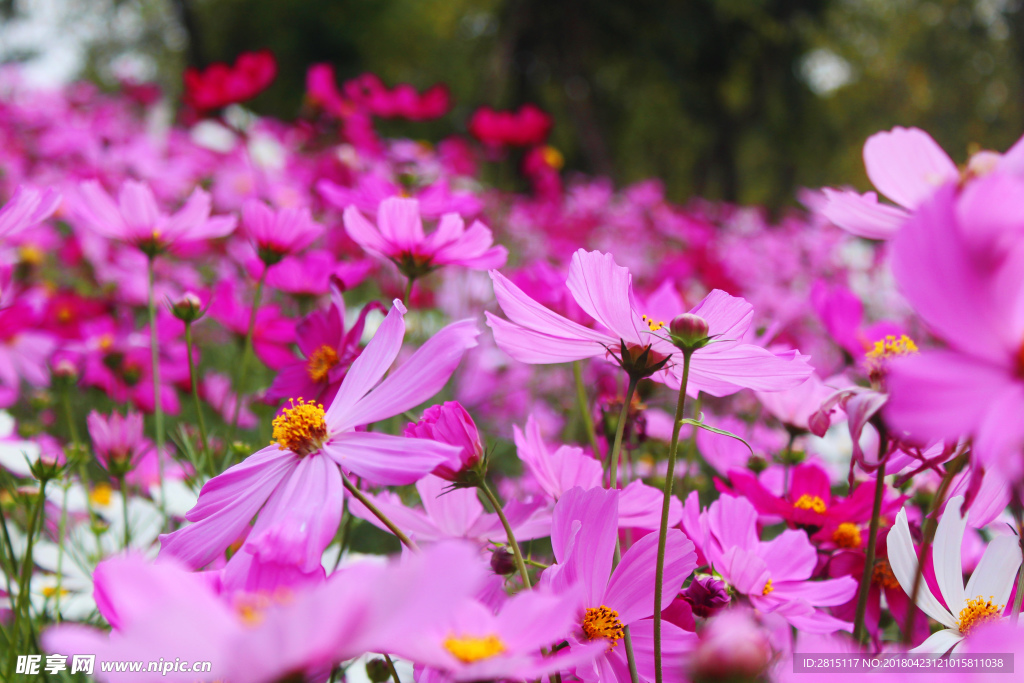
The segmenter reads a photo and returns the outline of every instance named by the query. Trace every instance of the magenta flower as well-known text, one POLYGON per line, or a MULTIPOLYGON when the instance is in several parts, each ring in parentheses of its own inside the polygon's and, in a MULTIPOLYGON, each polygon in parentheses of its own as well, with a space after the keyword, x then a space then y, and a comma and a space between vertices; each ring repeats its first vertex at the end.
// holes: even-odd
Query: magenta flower
MULTIPOLYGON (((1006 225, 1010 194, 984 203, 957 201, 957 188, 950 184, 939 191, 931 202, 922 205, 896 238, 893 250, 893 270, 901 291, 928 327, 949 346, 891 360, 887 379, 890 396, 884 415, 896 428, 910 433, 919 443, 974 435, 974 451, 981 461, 997 468, 1011 481, 1017 480, 1024 467, 1021 451, 1024 442, 1024 392, 1024 318, 1020 314, 1020 294, 1024 289, 1024 269, 1020 264, 1021 251, 1019 240, 996 261, 990 256, 978 253, 978 238, 988 243, 987 234, 1006 225)), ((986 190, 1003 182, 997 174, 975 181, 971 189, 986 190)))
MULTIPOLYGON (((315 187, 327 202, 342 210, 352 206, 367 214, 377 213, 381 204, 389 198, 403 196, 403 188, 380 175, 370 172, 359 176, 355 187, 344 187, 326 179, 321 179, 315 187)), ((415 192, 413 196, 419 203, 420 215, 425 218, 435 219, 450 213, 472 216, 480 213, 483 207, 482 201, 470 192, 451 191, 447 181, 442 179, 415 192)))
POLYGON ((829 633, 839 630, 852 630, 852 624, 838 619, 821 611, 816 607, 841 605, 850 600, 857 591, 858 582, 850 577, 817 581, 810 580, 817 567, 817 553, 803 530, 785 530, 772 541, 762 542, 757 537, 757 511, 747 499, 722 496, 701 516, 700 524, 706 534, 702 550, 716 570, 739 594, 744 595, 755 609, 766 613, 775 612, 802 632, 829 633))
POLYGON ((457 481, 459 473, 475 467, 481 460, 484 454, 483 445, 475 424, 464 408, 456 400, 428 408, 418 422, 408 424, 403 435, 412 438, 429 439, 454 446, 460 450, 458 458, 435 469, 434 474, 449 481, 457 481))
POLYGON ((405 330, 403 305, 397 301, 369 344, 350 369, 328 409, 300 398, 274 419, 273 444, 204 484, 197 504, 185 517, 194 523, 162 538, 161 556, 175 557, 195 569, 209 564, 247 530, 250 521, 259 511, 259 516, 241 549, 233 556, 226 569, 225 583, 255 587, 271 576, 300 578, 322 574, 321 555, 335 534, 342 514, 342 470, 384 486, 413 483, 442 463, 455 457, 454 447, 429 440, 393 436, 377 432, 357 431, 361 427, 409 410, 435 394, 445 385, 466 349, 475 346, 479 331, 472 319, 453 323, 434 335, 400 367, 381 381, 400 351, 405 330))
POLYGON ((503 266, 507 258, 507 250, 501 246, 493 246, 492 232, 477 220, 466 231, 463 220, 457 213, 444 214, 439 220, 436 229, 428 236, 424 232, 418 200, 394 197, 381 201, 377 214, 377 226, 372 225, 355 206, 349 206, 344 213, 344 223, 348 235, 370 254, 390 260, 408 277, 415 278, 444 265, 459 265, 478 270, 484 270, 503 266))
MULTIPOLYGON (((294 363, 294 354, 291 347, 296 340, 296 328, 294 320, 285 318, 277 304, 264 304, 258 302, 259 308, 257 312, 252 341, 255 355, 272 369, 280 369, 294 363)), ((248 331, 252 311, 250 303, 239 300, 236 282, 225 278, 219 284, 211 299, 209 315, 223 325, 240 339, 244 338, 248 331)))
MULTIPOLYGON (((638 672, 643 679, 654 680, 653 636, 654 580, 658 534, 648 534, 626 550, 619 565, 612 572, 612 562, 616 536, 618 492, 596 488, 586 491, 577 487, 565 493, 556 505, 551 537, 552 546, 557 563, 542 574, 542 585, 550 585, 556 592, 573 594, 576 598, 574 609, 575 623, 568 636, 570 649, 589 647, 594 641, 606 643, 606 647, 591 664, 578 664, 575 673, 581 680, 624 683, 630 680, 622 639, 624 627, 630 627, 638 672)), ((678 529, 669 529, 666 548, 663 596, 675 596, 696 565, 694 546, 678 529)), ((697 637, 666 621, 662 626, 663 659, 666 670, 680 670, 683 654, 690 649, 697 637)))
MULTIPOLYGON (((483 545, 491 541, 506 542, 507 536, 496 513, 486 513, 476 490, 472 488, 452 489, 449 481, 433 475, 427 475, 415 483, 422 505, 422 509, 410 507, 404 504, 398 494, 386 491, 376 494, 364 493, 394 524, 417 543, 431 543, 448 539, 468 539, 483 545)), ((518 541, 547 537, 551 529, 551 516, 549 510, 543 508, 542 501, 520 502, 512 499, 503 508, 518 541)), ((350 513, 386 531, 386 526, 357 500, 349 500, 350 513)))
POLYGON ((19 398, 22 380, 34 387, 46 387, 49 383, 48 360, 57 347, 57 338, 52 334, 39 329, 39 316, 26 304, 16 302, 12 307, 0 308, 0 407, 12 406, 19 398))
MULTIPOLYGON (((534 301, 497 271, 490 271, 496 297, 508 320, 484 312, 498 346, 516 360, 534 364, 560 363, 589 358, 615 358, 624 345, 630 359, 618 359, 627 364, 641 358, 644 349, 650 349, 648 366, 668 358, 670 362, 652 377, 678 390, 681 379, 681 353, 660 331, 664 323, 644 320, 644 313, 637 310, 629 270, 617 265, 610 254, 580 250, 573 255, 566 285, 575 300, 597 323, 596 329, 585 327, 553 312, 534 301)), ((715 289, 689 312, 704 319, 715 342, 695 351, 692 356, 687 393, 694 396, 703 391, 715 396, 726 396, 746 387, 765 392, 788 389, 800 385, 813 372, 805 357, 796 354, 776 355, 759 346, 744 341, 753 319, 753 306, 741 299, 715 289)))
POLYGON ((57 210, 62 198, 60 193, 51 188, 42 191, 29 187, 19 186, 13 195, 0 211, 0 240, 9 238, 47 219, 57 210))
POLYGON ((267 401, 277 401, 300 396, 310 401, 329 405, 333 400, 348 370, 361 351, 359 344, 363 334, 365 319, 369 312, 384 309, 379 303, 374 302, 364 306, 354 325, 347 332, 344 327, 345 308, 341 290, 332 282, 331 307, 325 311, 314 311, 300 321, 295 330, 296 343, 303 358, 283 366, 266 392, 267 401))
POLYGON ((209 194, 197 187, 178 213, 169 216, 161 210, 149 186, 145 183, 129 180, 121 184, 117 204, 96 180, 81 183, 73 210, 96 232, 109 239, 124 241, 149 254, 156 254, 179 242, 192 242, 226 236, 235 229, 236 219, 232 216, 210 217, 211 201, 209 194))
POLYGON ((266 263, 271 265, 279 261, 285 256, 299 252, 314 242, 324 231, 323 227, 313 221, 308 208, 288 208, 274 209, 258 199, 247 199, 242 208, 242 227, 245 234, 255 247, 261 259, 266 263))

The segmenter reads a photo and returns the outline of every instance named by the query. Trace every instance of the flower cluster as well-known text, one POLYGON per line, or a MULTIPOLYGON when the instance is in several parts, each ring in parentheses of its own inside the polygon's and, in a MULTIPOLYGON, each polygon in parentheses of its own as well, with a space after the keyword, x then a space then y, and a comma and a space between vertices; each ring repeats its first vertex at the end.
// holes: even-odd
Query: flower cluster
POLYGON ((870 137, 864 149, 868 177, 891 204, 848 190, 804 191, 802 208, 781 214, 701 200, 674 205, 654 179, 619 189, 603 178, 562 179, 558 150, 544 146, 554 119, 532 104, 507 113, 481 107, 463 126, 475 139, 454 134, 435 145, 380 136, 374 118, 435 119, 455 110, 444 85, 421 92, 365 75, 339 86, 327 64, 310 68, 304 118, 288 122, 230 111, 271 83, 277 63, 264 51, 186 74, 184 121, 159 134, 147 125, 149 103, 79 85, 62 92, 37 92, 3 71, 0 279, 0 594, 0 680, 17 680, 17 654, 94 654, 102 661, 205 661, 213 671, 91 672, 100 681, 316 682, 360 679, 429 683, 554 679, 592 683, 792 680, 795 652, 1021 652, 1018 623, 1024 511, 1024 148, 975 154, 961 169, 921 130, 899 128, 870 137), (486 166, 508 163, 519 146, 528 193, 485 187, 486 166))

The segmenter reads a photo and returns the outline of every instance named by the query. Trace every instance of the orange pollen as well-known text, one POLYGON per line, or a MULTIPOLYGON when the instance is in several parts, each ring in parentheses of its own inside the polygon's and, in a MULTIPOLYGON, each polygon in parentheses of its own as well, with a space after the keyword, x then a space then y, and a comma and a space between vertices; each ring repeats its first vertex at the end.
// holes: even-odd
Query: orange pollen
POLYGON ((620 639, 624 638, 624 627, 619 618, 618 612, 603 605, 596 608, 587 608, 582 625, 583 632, 589 640, 606 639, 610 641, 609 650, 615 647, 620 639))
POLYGON ((649 327, 650 331, 655 332, 660 330, 666 326, 666 323, 663 321, 656 321, 652 318, 646 315, 642 315, 642 319, 649 327))
POLYGON ((872 581, 877 584, 889 589, 895 589, 901 587, 895 576, 888 559, 882 558, 875 561, 872 573, 872 581))
POLYGON ((769 578, 763 588, 762 592, 762 596, 766 596, 774 591, 773 583, 772 579, 769 578))
POLYGON ((307 403, 300 397, 297 402, 293 399, 273 421, 272 443, 278 443, 280 450, 289 450, 302 457, 319 450, 327 438, 327 430, 324 407, 319 403, 307 403))
POLYGON ((817 496, 812 496, 808 494, 804 494, 793 504, 795 508, 805 510, 812 510, 817 513, 822 514, 826 512, 827 507, 823 499, 817 496))
POLYGON ((311 380, 318 383, 324 381, 333 367, 338 364, 339 358, 335 349, 327 345, 322 345, 313 352, 309 358, 307 366, 307 372, 311 380))
POLYGON ((451 635, 444 642, 444 647, 457 659, 467 664, 493 657, 506 651, 505 644, 494 634, 483 637, 465 635, 458 637, 451 635))
POLYGON ((847 548, 851 549, 860 547, 862 540, 860 530, 855 524, 847 522, 848 523, 841 523, 834 531, 832 537, 833 542, 840 548, 847 548))
POLYGON ((973 629, 979 625, 999 619, 1005 609, 1005 605, 997 605, 993 603, 994 596, 989 596, 988 600, 980 596, 968 601, 967 606, 962 609, 959 615, 959 631, 966 636, 973 629))

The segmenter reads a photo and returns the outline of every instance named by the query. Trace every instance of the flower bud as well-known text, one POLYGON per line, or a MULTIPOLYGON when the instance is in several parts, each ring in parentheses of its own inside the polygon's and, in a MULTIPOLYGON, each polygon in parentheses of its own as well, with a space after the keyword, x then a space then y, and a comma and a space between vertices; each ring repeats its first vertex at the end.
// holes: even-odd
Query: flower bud
POLYGON ((772 651, 768 636, 755 621, 752 614, 744 610, 733 609, 724 611, 709 621, 700 634, 700 642, 694 652, 690 664, 690 679, 696 683, 709 683, 713 681, 758 681, 772 659, 772 651))
POLYGON ((691 605, 694 615, 705 618, 710 616, 730 602, 730 598, 723 582, 711 576, 697 576, 682 593, 682 597, 691 605))
POLYGON ((450 460, 438 466, 432 474, 456 483, 473 483, 464 480, 478 470, 483 458, 483 445, 475 424, 465 409, 456 400, 432 406, 425 411, 421 420, 406 427, 405 437, 429 439, 454 446, 460 449, 450 460))
POLYGON ((670 322, 669 329, 673 343, 683 351, 692 351, 705 346, 708 342, 709 327, 707 321, 701 317, 690 313, 686 313, 677 316, 670 322))
POLYGON ((808 418, 808 428, 810 432, 819 437, 823 437, 829 429, 831 422, 830 414, 832 410, 821 410, 819 409, 808 418))
POLYGON ((372 683, 384 683, 391 678, 390 669, 384 659, 380 658, 373 658, 366 662, 366 670, 367 676, 372 683))
POLYGON ((505 548, 499 547, 494 550, 491 557, 490 565, 495 574, 506 576, 513 574, 516 570, 513 554, 505 548))
POLYGON ((172 312, 175 317, 187 323, 190 323, 201 318, 204 313, 202 302, 198 296, 191 292, 187 292, 172 304, 172 312))
POLYGON ((44 435, 39 437, 38 444, 40 448, 40 454, 37 460, 32 464, 30 469, 33 476, 41 482, 51 480, 59 476, 66 463, 66 457, 59 443, 51 437, 44 435))

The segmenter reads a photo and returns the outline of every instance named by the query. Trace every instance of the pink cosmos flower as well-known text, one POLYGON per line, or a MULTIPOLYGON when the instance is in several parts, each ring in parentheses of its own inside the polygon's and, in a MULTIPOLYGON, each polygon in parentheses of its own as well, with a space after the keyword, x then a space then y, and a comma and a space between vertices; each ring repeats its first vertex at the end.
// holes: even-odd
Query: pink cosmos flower
MULTIPOLYGON (((1020 314, 1020 296, 1024 289, 1024 252, 1018 240, 1013 248, 1002 251, 999 262, 977 252, 977 235, 999 229, 1007 219, 1010 195, 983 203, 957 202, 956 187, 948 184, 914 214, 898 235, 893 248, 893 270, 902 293, 933 332, 949 345, 946 349, 925 350, 916 355, 892 359, 887 382, 891 394, 885 416, 897 429, 907 431, 919 442, 957 438, 969 434, 974 436, 974 451, 983 463, 995 468, 1011 480, 1017 480, 1024 469, 1024 422, 1017 417, 1024 413, 1024 318, 1020 314)), ((1003 183, 997 174, 975 181, 971 189, 988 190, 988 183, 1003 183)))
POLYGON ((299 399, 274 420, 274 443, 204 484, 197 504, 185 517, 194 523, 162 538, 161 557, 176 557, 194 569, 208 565, 246 530, 252 517, 260 513, 245 542, 226 567, 225 583, 254 586, 286 576, 315 576, 323 573, 320 556, 335 534, 342 514, 342 470, 384 486, 411 484, 453 456, 454 447, 424 439, 411 439, 357 429, 411 409, 435 394, 446 384, 466 349, 475 346, 479 331, 472 319, 453 323, 434 335, 399 368, 381 381, 400 351, 405 330, 403 305, 397 300, 372 340, 352 365, 329 408, 299 399))
MULTIPOLYGON (((617 355, 622 346, 636 359, 646 347, 651 349, 651 361, 668 358, 672 361, 652 378, 677 389, 680 385, 682 368, 681 353, 659 332, 661 325, 655 322, 647 323, 637 309, 629 270, 617 265, 610 254, 580 249, 573 256, 566 285, 575 300, 599 325, 591 329, 560 316, 535 302, 497 271, 490 271, 496 297, 508 320, 484 312, 500 348, 516 360, 535 364, 560 363, 595 357, 602 358, 617 355)), ((687 393, 695 397, 701 390, 714 396, 725 396, 746 387, 762 391, 774 391, 792 388, 802 383, 812 372, 805 357, 793 354, 779 356, 745 340, 753 318, 753 306, 741 299, 715 289, 689 312, 708 321, 709 333, 716 341, 696 351, 692 356, 687 393)))
MULTIPOLYGON (((354 187, 344 187, 326 179, 319 181, 316 187, 326 201, 339 209, 344 210, 352 206, 367 214, 377 213, 382 202, 393 197, 404 196, 403 188, 380 174, 371 172, 359 176, 354 187)), ((454 213, 469 217, 479 214, 483 207, 482 201, 471 193, 451 190, 447 181, 442 179, 430 185, 419 189, 412 195, 419 203, 420 216, 429 219, 437 219, 446 214, 454 213)))
POLYGON ((38 330, 38 315, 26 304, 16 303, 10 307, 0 309, 0 407, 12 406, 20 397, 22 380, 33 387, 46 387, 49 383, 49 373, 47 362, 57 346, 57 340, 52 334, 38 330))
POLYGON ((302 397, 310 401, 327 405, 331 403, 352 363, 359 354, 366 316, 372 311, 384 309, 377 301, 364 306, 354 325, 348 331, 344 329, 345 306, 340 288, 334 282, 331 289, 331 306, 325 311, 314 311, 300 321, 295 330, 296 343, 303 358, 298 361, 294 360, 283 366, 266 392, 266 400, 277 401, 289 398, 302 397))
POLYGON ((115 476, 124 475, 126 483, 139 486, 143 491, 148 491, 152 485, 159 485, 161 476, 167 479, 179 480, 191 473, 192 469, 172 459, 165 451, 162 469, 154 443, 143 436, 143 420, 141 414, 130 412, 123 416, 114 411, 106 418, 94 410, 88 415, 87 424, 97 458, 106 470, 115 476))
POLYGON ((284 256, 300 252, 314 242, 324 231, 324 227, 313 221, 308 208, 287 208, 274 209, 258 199, 249 199, 244 202, 242 209, 242 227, 245 234, 255 247, 264 262, 272 264, 281 260, 284 256))
MULTIPOLYGON (((466 539, 475 541, 481 545, 494 541, 505 544, 507 536, 496 513, 486 513, 476 490, 472 488, 452 489, 450 482, 437 476, 427 475, 415 483, 422 503, 422 510, 405 505, 398 494, 386 491, 376 494, 368 493, 364 494, 394 523, 413 540, 419 543, 431 543, 447 539, 466 539)), ((513 499, 503 508, 516 537, 520 541, 546 537, 550 534, 551 516, 540 500, 522 502, 513 499)), ((352 514, 384 530, 386 526, 357 500, 349 500, 349 508, 352 514)))
POLYGON ((47 219, 57 210, 62 198, 60 193, 51 188, 40 190, 23 186, 19 186, 13 195, 0 211, 0 240, 5 240, 47 219))
POLYGON ((481 438, 474 422, 462 405, 455 401, 429 407, 418 422, 408 424, 404 433, 405 437, 431 439, 460 448, 458 458, 435 469, 434 474, 449 481, 456 481, 460 472, 474 467, 483 459, 484 452, 481 438))
MULTIPOLYGON (((271 368, 280 369, 294 363, 294 354, 291 348, 296 339, 296 329, 294 320, 286 318, 276 304, 259 304, 252 338, 253 348, 256 356, 271 368)), ((237 284, 233 280, 225 279, 220 282, 211 299, 209 315, 223 325, 239 339, 244 338, 248 330, 252 312, 251 304, 239 300, 237 284)))
MULTIPOLYGON (((513 426, 514 439, 519 457, 542 490, 553 502, 557 502, 564 493, 576 487, 586 490, 603 486, 604 474, 601 463, 585 453, 581 447, 562 445, 553 451, 544 443, 538 421, 531 415, 528 419, 524 431, 517 425, 513 426)), ((635 480, 619 491, 618 504, 618 522, 620 527, 656 530, 660 525, 660 505, 663 493, 639 480, 635 480)), ((682 504, 674 497, 670 504, 669 527, 677 526, 682 516, 682 504)))
POLYGON ((491 231, 477 220, 466 231, 463 219, 455 213, 444 214, 439 220, 437 227, 429 236, 424 233, 418 200, 392 197, 381 202, 377 215, 377 226, 372 225, 355 206, 349 206, 344 213, 345 228, 349 236, 372 255, 393 261, 407 276, 416 277, 444 265, 459 265, 474 269, 481 270, 503 266, 507 258, 507 248, 494 245, 491 231))
POLYGON ((197 241, 226 236, 235 229, 236 219, 232 216, 210 217, 211 201, 209 194, 197 187, 178 213, 169 216, 161 210, 151 189, 146 183, 129 180, 122 184, 116 203, 96 180, 81 183, 73 209, 89 227, 104 237, 129 243, 147 253, 157 253, 179 242, 197 241))
POLYGON ((793 626, 805 632, 829 633, 839 630, 852 630, 852 624, 838 619, 821 611, 817 607, 840 605, 849 601, 857 591, 858 582, 850 577, 817 581, 810 580, 817 567, 817 553, 803 530, 786 530, 771 541, 763 542, 758 539, 756 509, 747 499, 722 496, 701 514, 700 525, 704 534, 703 551, 714 567, 736 592, 747 597, 754 608, 765 613, 777 613, 793 626))
MULTIPOLYGON (((622 639, 624 627, 630 627, 637 668, 641 678, 654 681, 653 641, 654 579, 658 540, 657 534, 647 534, 625 552, 619 565, 612 572, 612 562, 616 536, 618 492, 596 488, 586 491, 577 487, 565 493, 556 505, 551 537, 552 546, 557 563, 542 574, 542 585, 549 585, 557 592, 575 595, 575 625, 568 635, 569 649, 585 647, 596 641, 608 645, 591 664, 579 664, 574 672, 581 680, 624 683, 630 680, 622 639)), ((674 596, 697 564, 693 545, 678 529, 669 529, 666 549, 663 595, 674 596)), ((683 654, 692 647, 697 637, 665 621, 662 625, 663 662, 667 671, 681 670, 683 654)))

